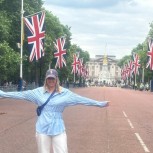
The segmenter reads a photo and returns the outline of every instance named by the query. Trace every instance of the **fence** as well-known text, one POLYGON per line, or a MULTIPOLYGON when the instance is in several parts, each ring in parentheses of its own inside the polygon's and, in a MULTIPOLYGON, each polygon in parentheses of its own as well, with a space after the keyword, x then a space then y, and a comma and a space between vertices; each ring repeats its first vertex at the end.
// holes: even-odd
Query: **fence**
MULTIPOLYGON (((13 85, 9 86, 0 86, 0 90, 5 91, 17 91, 17 85, 13 85)), ((24 88, 21 90, 30 90, 36 88, 37 86, 33 84, 29 84, 24 88)))

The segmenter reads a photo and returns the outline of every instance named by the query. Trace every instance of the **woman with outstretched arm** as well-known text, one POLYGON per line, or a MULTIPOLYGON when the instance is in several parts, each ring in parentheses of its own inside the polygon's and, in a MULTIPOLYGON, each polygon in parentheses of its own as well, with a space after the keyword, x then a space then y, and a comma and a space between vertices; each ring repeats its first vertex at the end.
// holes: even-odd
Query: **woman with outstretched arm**
POLYGON ((92 106, 105 107, 109 105, 108 101, 105 101, 101 102, 84 97, 83 97, 72 92, 68 89, 64 88, 59 85, 58 72, 54 69, 49 69, 46 73, 45 82, 43 87, 39 87, 35 89, 31 90, 24 91, 18 92, 4 92, 0 90, 0 97, 26 100, 32 102, 37 105, 41 107, 40 113, 37 119, 36 126, 36 137, 38 149, 38 153, 50 153, 52 147, 54 153, 68 153, 67 142, 67 138, 66 131, 64 123, 62 116, 63 110, 64 112, 65 107, 81 104, 82 105, 92 106))

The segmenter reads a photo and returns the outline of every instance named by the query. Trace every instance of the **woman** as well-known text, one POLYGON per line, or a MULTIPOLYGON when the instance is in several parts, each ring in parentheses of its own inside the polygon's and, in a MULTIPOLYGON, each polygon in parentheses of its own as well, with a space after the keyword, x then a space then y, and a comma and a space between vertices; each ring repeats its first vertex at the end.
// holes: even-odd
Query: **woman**
POLYGON ((31 90, 20 92, 6 92, 0 91, 0 97, 14 98, 19 99, 30 101, 40 106, 45 103, 49 96, 52 94, 52 96, 50 100, 45 106, 41 112, 41 115, 39 116, 38 117, 36 125, 36 137, 38 148, 38 153, 50 153, 51 149, 51 145, 52 143, 53 152, 56 153, 68 153, 67 144, 67 137, 66 135, 64 122, 62 116, 62 111, 63 113, 65 107, 74 105, 79 104, 95 106, 103 107, 108 106, 108 102, 107 101, 103 102, 99 102, 91 99, 80 96, 74 93, 67 89, 60 86, 59 83, 58 74, 56 70, 55 69, 51 69, 46 72, 46 76, 44 86, 31 90))

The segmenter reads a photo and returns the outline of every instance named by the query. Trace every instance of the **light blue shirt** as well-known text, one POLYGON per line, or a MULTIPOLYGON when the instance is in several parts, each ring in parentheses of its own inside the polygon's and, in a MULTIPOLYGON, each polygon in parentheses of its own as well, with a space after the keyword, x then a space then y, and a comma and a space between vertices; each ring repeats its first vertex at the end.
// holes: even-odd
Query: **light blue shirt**
MULTIPOLYGON (((106 101, 102 102, 83 97, 76 94, 65 88, 62 88, 61 92, 59 93, 57 92, 55 93, 47 104, 42 111, 41 115, 37 118, 36 129, 37 132, 42 134, 51 135, 57 135, 62 133, 65 131, 65 127, 62 115, 63 110, 64 112, 65 107, 80 104, 91 106, 95 106, 102 107, 106 106, 107 102, 106 101)), ((4 92, 0 90, 0 97, 11 98, 26 100, 34 103, 35 104, 40 106, 41 105, 46 102, 46 101, 50 95, 50 93, 45 90, 44 87, 40 87, 33 90, 29 90, 20 92, 4 92)))

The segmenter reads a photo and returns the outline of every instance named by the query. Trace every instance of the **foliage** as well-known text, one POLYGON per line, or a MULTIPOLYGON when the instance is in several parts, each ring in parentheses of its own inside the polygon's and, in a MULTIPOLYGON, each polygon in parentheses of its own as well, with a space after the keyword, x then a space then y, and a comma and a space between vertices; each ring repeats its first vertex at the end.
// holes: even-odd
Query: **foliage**
POLYGON ((20 61, 20 57, 19 53, 17 53, 11 48, 9 46, 7 42, 2 42, 4 43, 0 43, 0 69, 1 71, 0 80, 8 80, 12 81, 12 78, 16 78, 17 79, 16 75, 14 74, 18 74, 17 69, 18 71, 17 67, 19 67, 20 61))
POLYGON ((131 55, 128 55, 124 56, 120 61, 119 59, 118 66, 122 67, 123 65, 129 63, 127 62, 131 60, 131 55))

